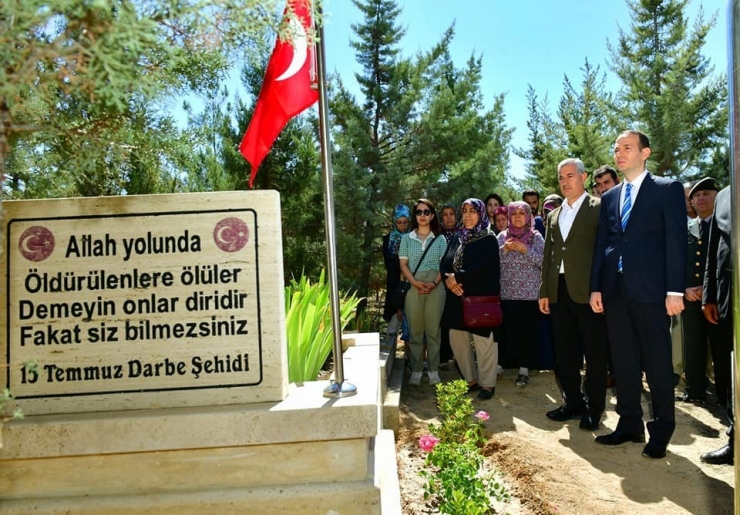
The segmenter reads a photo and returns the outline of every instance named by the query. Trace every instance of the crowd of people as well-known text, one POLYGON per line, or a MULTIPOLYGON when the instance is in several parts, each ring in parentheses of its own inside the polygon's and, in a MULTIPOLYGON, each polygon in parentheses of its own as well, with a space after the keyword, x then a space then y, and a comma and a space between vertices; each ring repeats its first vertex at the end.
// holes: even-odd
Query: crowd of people
POLYGON ((618 135, 613 148, 615 167, 604 165, 588 173, 579 157, 562 160, 557 168, 560 193, 546 196, 540 206, 540 194, 534 190, 523 191, 521 199, 507 203, 497 194, 463 200, 459 207, 444 205, 439 213, 433 201, 419 198, 412 207, 396 205, 392 229, 383 242, 389 296, 405 280, 411 286, 400 306, 387 305, 384 314, 390 339, 401 333, 411 371, 408 384, 420 386, 426 369, 429 385, 440 383, 439 368, 455 363, 469 387, 481 400, 491 399, 505 369, 516 368, 515 385, 523 389, 530 383, 530 370, 553 369, 564 403, 544 414, 555 423, 578 419, 580 429, 599 430, 606 405, 607 386, 616 388, 618 423, 614 432, 597 436, 594 441, 605 446, 646 441, 642 455, 653 459, 663 458, 675 427, 675 401, 705 403, 712 370, 718 403, 727 408, 729 419, 728 444, 700 457, 705 462, 719 464, 733 463, 730 354, 733 349, 730 246, 730 188, 720 191, 711 177, 689 185, 648 173, 646 164, 651 152, 647 135, 629 129, 618 135), (504 322, 498 327, 468 327, 462 314, 465 297, 498 297, 504 322), (652 399, 650 419, 645 425, 641 405, 644 375, 652 399), (674 394, 683 375, 686 391, 674 394))

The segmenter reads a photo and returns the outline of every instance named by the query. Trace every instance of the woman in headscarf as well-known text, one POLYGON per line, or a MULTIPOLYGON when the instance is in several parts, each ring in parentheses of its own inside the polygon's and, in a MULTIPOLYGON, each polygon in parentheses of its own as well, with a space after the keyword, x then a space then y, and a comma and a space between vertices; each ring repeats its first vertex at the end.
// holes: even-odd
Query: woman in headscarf
POLYGON ((455 237, 458 229, 456 210, 452 204, 444 204, 440 210, 441 218, 441 233, 445 238, 448 243, 455 237))
POLYGON ((555 194, 551 194, 546 197, 543 202, 542 209, 542 214, 543 222, 546 222, 547 217, 549 214, 551 212, 561 205, 563 200, 559 195, 555 194))
POLYGON ((544 248, 544 238, 535 229, 531 208, 525 201, 515 201, 508 205, 508 228, 497 236, 500 253, 501 281, 501 298, 504 317, 503 329, 507 343, 506 350, 519 366, 516 385, 522 387, 529 383, 529 368, 537 366, 539 345, 539 315, 538 302, 541 270, 544 248))
POLYGON ((395 341, 399 329, 402 325, 403 315, 401 309, 397 310, 390 304, 390 298, 397 289, 401 279, 401 272, 398 252, 402 236, 409 232, 410 212, 406 205, 398 204, 394 210, 392 231, 383 237, 383 253, 385 266, 387 274, 386 281, 386 295, 383 316, 384 320, 388 323, 387 328, 388 341, 395 341))
POLYGON ((497 235, 503 231, 508 227, 508 211, 506 206, 500 206, 495 209, 493 218, 491 221, 494 232, 497 235))
POLYGON ((439 270, 441 258, 445 251, 447 244, 445 238, 440 235, 441 229, 433 202, 426 199, 418 199, 415 205, 412 223, 412 231, 402 237, 399 249, 399 257, 402 274, 412 286, 406 295, 404 312, 407 318, 410 335, 408 346, 412 372, 408 385, 420 385, 423 373, 423 345, 425 336, 429 384, 434 385, 441 382, 438 370, 440 361, 440 321, 445 299, 444 289, 440 287, 441 277, 439 270))
POLYGON ((461 208, 462 224, 457 237, 452 240, 448 246, 442 261, 440 270, 444 274, 447 291, 442 321, 443 328, 449 331, 451 345, 460 370, 469 387, 469 392, 479 389, 478 398, 489 399, 494 395, 497 377, 498 347, 491 328, 469 328, 464 325, 462 300, 463 296, 484 296, 499 295, 500 286, 499 281, 500 270, 498 244, 490 226, 485 204, 479 199, 471 198, 464 201, 461 208), (475 356, 470 342, 472 338, 475 349, 475 356))

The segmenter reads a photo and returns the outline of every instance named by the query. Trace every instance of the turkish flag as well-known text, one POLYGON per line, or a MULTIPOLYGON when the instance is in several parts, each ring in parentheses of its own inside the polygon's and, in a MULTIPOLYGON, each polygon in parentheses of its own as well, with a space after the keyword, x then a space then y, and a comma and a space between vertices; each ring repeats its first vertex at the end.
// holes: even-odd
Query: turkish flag
POLYGON ((293 42, 278 39, 269 61, 261 90, 255 106, 254 113, 239 148, 240 152, 251 165, 251 170, 249 186, 252 187, 258 168, 274 142, 289 120, 309 107, 318 100, 318 92, 315 65, 315 44, 309 42, 307 36, 312 27, 310 0, 290 1, 285 10, 286 16, 291 8, 296 18, 290 20, 293 42))

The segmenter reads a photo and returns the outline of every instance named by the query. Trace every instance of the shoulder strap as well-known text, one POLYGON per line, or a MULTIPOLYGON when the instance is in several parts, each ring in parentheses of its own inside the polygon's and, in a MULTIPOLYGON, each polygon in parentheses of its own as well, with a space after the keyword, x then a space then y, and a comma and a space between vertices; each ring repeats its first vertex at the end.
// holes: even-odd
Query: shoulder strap
MULTIPOLYGON (((422 263, 424 258, 431 247, 434 243, 434 241, 430 242, 429 243, 423 252, 419 261, 412 274, 414 277, 422 263)), ((436 238, 438 236, 435 236, 435 240, 436 238)))

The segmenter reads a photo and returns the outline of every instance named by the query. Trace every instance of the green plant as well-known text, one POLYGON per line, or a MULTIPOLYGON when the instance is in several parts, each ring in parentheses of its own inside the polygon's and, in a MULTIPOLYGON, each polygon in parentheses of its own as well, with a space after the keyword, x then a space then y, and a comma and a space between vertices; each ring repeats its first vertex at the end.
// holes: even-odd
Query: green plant
MULTIPOLYGON (((294 278, 285 289, 286 315, 286 332, 288 347, 288 357, 289 379, 292 382, 315 380, 327 358, 333 345, 333 330, 331 317, 330 292, 325 280, 325 274, 323 269, 317 282, 313 283, 304 275, 297 282, 294 278)), ((346 326, 360 300, 353 294, 342 294, 340 298, 340 317, 342 330, 346 326)))
POLYGON ((429 425, 430 431, 444 443, 458 443, 471 442, 476 445, 481 444, 485 441, 482 424, 473 421, 473 406, 471 398, 467 396, 468 384, 463 380, 458 380, 445 383, 437 384, 437 406, 441 415, 441 422, 439 426, 429 425))
POLYGON ((504 486, 495 479, 494 473, 485 471, 485 464, 480 448, 485 440, 482 422, 489 419, 488 413, 481 411, 473 414, 472 400, 466 395, 467 383, 462 380, 437 385, 438 408, 441 414, 441 423, 437 425, 429 424, 430 434, 422 436, 419 441, 420 447, 427 452, 426 464, 430 469, 419 472, 427 481, 425 488, 425 497, 436 496, 441 513, 453 515, 479 515, 493 513, 491 506, 492 500, 505 501, 509 499, 509 495, 504 486))

